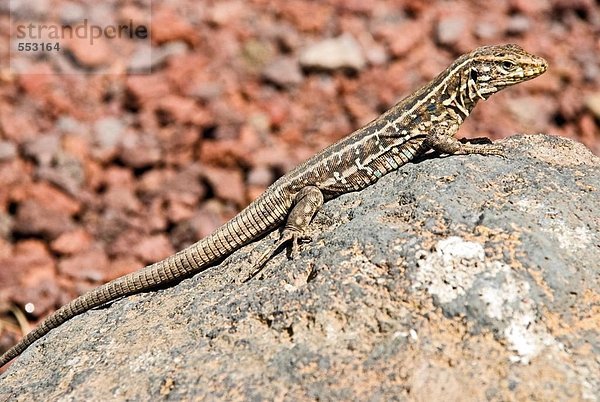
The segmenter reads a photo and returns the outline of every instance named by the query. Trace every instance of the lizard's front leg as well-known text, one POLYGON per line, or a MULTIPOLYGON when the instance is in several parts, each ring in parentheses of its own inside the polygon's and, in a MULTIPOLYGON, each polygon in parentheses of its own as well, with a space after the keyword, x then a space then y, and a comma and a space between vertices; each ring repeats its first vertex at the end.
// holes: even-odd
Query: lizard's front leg
POLYGON ((453 130, 440 126, 436 126, 427 136, 425 143, 428 146, 441 153, 450 154, 471 154, 492 155, 505 156, 503 148, 501 146, 493 144, 478 144, 462 143, 453 136, 453 130))
POLYGON ((310 236, 307 235, 307 229, 312 219, 321 207, 324 200, 323 195, 320 189, 314 186, 306 186, 299 191, 295 197, 291 210, 287 218, 286 223, 279 239, 272 248, 262 255, 255 264, 249 279, 257 275, 265 264, 277 251, 281 247, 286 243, 291 242, 291 248, 290 257, 293 259, 297 257, 299 253, 299 242, 310 240, 310 236))

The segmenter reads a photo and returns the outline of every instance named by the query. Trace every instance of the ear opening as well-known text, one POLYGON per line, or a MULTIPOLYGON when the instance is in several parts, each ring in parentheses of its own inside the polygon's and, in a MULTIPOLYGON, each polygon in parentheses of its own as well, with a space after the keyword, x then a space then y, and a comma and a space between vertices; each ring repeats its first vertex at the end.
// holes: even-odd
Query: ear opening
POLYGON ((478 74, 477 69, 476 71, 473 67, 470 71, 469 75, 470 79, 476 82, 477 82, 478 74))

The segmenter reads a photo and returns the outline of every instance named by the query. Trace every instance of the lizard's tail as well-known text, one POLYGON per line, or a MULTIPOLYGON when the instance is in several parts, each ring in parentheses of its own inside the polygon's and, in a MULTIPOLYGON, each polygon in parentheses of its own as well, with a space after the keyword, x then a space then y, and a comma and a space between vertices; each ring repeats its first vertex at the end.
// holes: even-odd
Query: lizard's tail
MULTIPOLYGON (((0 368, 16 357, 38 339, 70 319, 86 311, 104 304, 115 299, 155 288, 161 284, 173 281, 178 272, 176 267, 190 267, 181 261, 182 253, 180 253, 178 263, 175 255, 157 263, 150 265, 140 270, 116 279, 90 291, 76 298, 47 317, 40 325, 30 332, 15 345, 0 357, 0 368)), ((206 266, 198 260, 200 268, 206 266)))
POLYGON ((163 285, 179 281, 205 269, 225 257, 238 248, 257 238, 279 224, 286 217, 286 205, 273 206, 269 198, 263 195, 232 219, 209 236, 163 260, 107 283, 80 296, 51 314, 37 327, 0 357, 0 368, 19 355, 32 344, 50 331, 72 318, 86 311, 122 297, 153 289, 163 285))

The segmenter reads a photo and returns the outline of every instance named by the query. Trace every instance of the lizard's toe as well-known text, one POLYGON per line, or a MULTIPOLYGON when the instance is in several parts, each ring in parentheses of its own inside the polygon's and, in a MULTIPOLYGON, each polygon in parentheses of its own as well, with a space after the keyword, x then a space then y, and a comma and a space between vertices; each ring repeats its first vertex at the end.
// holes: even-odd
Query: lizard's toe
POLYGON ((296 260, 299 256, 299 246, 297 241, 292 241, 290 253, 290 259, 292 260, 296 260))
POLYGON ((286 236, 289 240, 291 242, 290 247, 290 256, 289 254, 290 259, 294 260, 298 258, 300 254, 300 244, 305 243, 312 241, 312 237, 309 235, 294 231, 287 234, 286 236))
POLYGON ((496 146, 492 151, 491 155, 499 156, 505 159, 507 159, 506 153, 504 147, 500 146, 496 146))
POLYGON ((483 151, 481 153, 485 155, 492 155, 499 156, 505 158, 506 158, 504 147, 500 145, 486 145, 480 149, 483 151))

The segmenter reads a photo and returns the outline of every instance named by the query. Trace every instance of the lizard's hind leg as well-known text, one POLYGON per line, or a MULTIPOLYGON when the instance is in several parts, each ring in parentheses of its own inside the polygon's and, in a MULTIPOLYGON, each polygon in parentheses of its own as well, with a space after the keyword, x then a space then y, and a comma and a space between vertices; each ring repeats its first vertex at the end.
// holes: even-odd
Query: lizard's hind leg
POLYGON ((299 254, 299 243, 302 242, 310 241, 310 237, 307 233, 307 229, 312 219, 321 207, 324 200, 322 192, 316 186, 307 186, 297 193, 291 210, 287 218, 286 223, 279 239, 273 246, 258 259, 254 266, 251 274, 248 280, 257 275, 271 257, 283 246, 287 243, 291 242, 290 256, 291 260, 297 258, 299 254))

